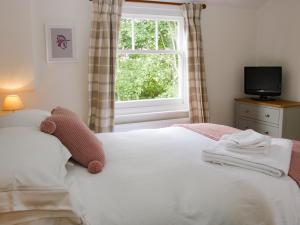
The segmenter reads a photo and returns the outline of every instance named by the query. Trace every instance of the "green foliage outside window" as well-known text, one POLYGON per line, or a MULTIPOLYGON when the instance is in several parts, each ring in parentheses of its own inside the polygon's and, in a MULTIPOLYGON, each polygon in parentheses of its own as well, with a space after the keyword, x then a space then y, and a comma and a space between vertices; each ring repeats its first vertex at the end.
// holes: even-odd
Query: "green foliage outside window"
POLYGON ((119 49, 131 49, 132 47, 132 29, 131 20, 127 19, 121 19, 120 29, 119 38, 119 49))
POLYGON ((135 40, 135 49, 154 50, 156 45, 155 42, 155 21, 147 20, 137 20, 134 22, 135 40))
POLYGON ((171 21, 159 21, 158 28, 159 32, 158 37, 158 45, 159 49, 168 50, 177 50, 177 22, 171 21))
POLYGON ((143 54, 137 54, 119 53, 117 65, 116 90, 116 97, 117 101, 125 101, 146 99, 169 98, 178 97, 178 73, 179 57, 177 53, 155 53, 151 52, 151 54, 146 52, 148 50, 177 50, 177 22, 173 21, 136 20, 126 19, 122 19, 120 31, 119 49, 124 50, 146 50, 143 54), (131 36, 134 32, 134 37, 131 36))

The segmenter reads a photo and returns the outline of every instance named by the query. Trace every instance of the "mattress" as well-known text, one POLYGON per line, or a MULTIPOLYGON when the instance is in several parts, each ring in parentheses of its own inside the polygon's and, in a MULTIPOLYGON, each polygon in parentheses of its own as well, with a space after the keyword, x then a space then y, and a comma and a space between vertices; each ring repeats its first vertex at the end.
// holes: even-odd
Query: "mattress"
POLYGON ((186 225, 190 224, 213 225, 238 225, 245 224, 249 225, 256 224, 293 225, 300 224, 300 192, 296 183, 289 177, 276 178, 256 172, 238 168, 210 164, 202 161, 201 156, 202 150, 209 148, 214 141, 184 128, 176 127, 115 133, 97 134, 104 145, 107 162, 103 171, 96 175, 89 174, 86 169, 76 165, 69 166, 68 178, 77 184, 77 190, 90 225, 186 225))
MULTIPOLYGON (((99 139, 103 142, 107 161, 104 169, 101 173, 94 175, 88 173, 86 169, 74 164, 68 164, 68 181, 75 184, 74 194, 81 199, 82 209, 91 225, 222 225, 300 225, 300 191, 296 183, 289 177, 276 178, 256 172, 238 168, 211 164, 202 161, 201 152, 213 145, 215 141, 181 127, 171 127, 169 128, 113 133, 98 134, 99 139)), ((38 224, 50 224, 50 221, 45 221, 38 224)))

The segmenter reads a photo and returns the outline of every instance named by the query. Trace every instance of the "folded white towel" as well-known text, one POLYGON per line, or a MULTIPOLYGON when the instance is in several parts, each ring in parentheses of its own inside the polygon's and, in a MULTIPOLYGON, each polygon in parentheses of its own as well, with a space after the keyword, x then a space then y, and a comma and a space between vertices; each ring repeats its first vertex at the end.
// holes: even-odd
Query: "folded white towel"
POLYGON ((267 154, 269 150, 271 141, 271 138, 269 141, 265 141, 255 145, 239 147, 239 146, 235 144, 230 141, 224 140, 218 142, 217 145, 224 148, 228 151, 236 152, 246 154, 267 154))
POLYGON ((223 135, 220 140, 226 140, 231 141, 237 145, 241 147, 245 147, 249 146, 258 145, 262 142, 269 141, 270 139, 270 137, 265 135, 263 135, 251 129, 250 129, 236 133, 227 135, 223 135))
POLYGON ((227 151, 223 146, 217 145, 212 149, 204 150, 202 153, 202 159, 205 161, 218 164, 234 166, 256 171, 277 177, 287 175, 289 170, 291 157, 292 147, 292 141, 284 139, 272 138, 271 140, 271 144, 268 155, 260 154, 241 154, 233 152, 227 151))
POLYGON ((221 146, 223 146, 229 151, 237 152, 242 153, 267 153, 270 146, 271 141, 271 137, 269 136, 263 135, 254 131, 249 129, 250 130, 241 131, 241 132, 228 135, 223 135, 220 140, 218 144, 221 146))

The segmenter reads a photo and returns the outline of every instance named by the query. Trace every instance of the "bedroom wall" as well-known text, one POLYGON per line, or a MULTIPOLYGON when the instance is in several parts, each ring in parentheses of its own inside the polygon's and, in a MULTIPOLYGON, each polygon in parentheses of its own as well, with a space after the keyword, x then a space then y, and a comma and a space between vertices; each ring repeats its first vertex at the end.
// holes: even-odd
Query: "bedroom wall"
POLYGON ((207 76, 207 83, 211 117, 211 122, 229 125, 234 125, 234 98, 243 97, 243 67, 246 65, 251 65, 255 64, 255 51, 256 29, 256 10, 234 7, 214 5, 209 5, 203 16, 203 32, 205 56, 207 76))
POLYGON ((287 0, 283 1, 279 0, 271 0, 258 10, 258 27, 257 50, 257 65, 282 65, 284 70, 283 79, 283 98, 290 100, 300 101, 300 46, 299 42, 300 38, 300 0, 287 0))
POLYGON ((11 89, 18 89, 20 88, 28 90, 32 90, 34 87, 33 67, 34 68, 33 54, 32 31, 32 20, 31 16, 32 12, 31 5, 22 3, 18 0, 2 0, 0 8, 0 31, 1 29, 0 44, 0 91, 3 91, 11 89), (18 26, 21 22, 25 26, 18 26), (11 16, 13 11, 16 16, 11 16), (3 3, 6 7, 2 7, 3 3))
MULTIPOLYGON (((20 24, 19 27, 28 26, 28 30, 32 29, 33 55, 34 63, 34 75, 36 82, 35 90, 30 92, 22 92, 21 95, 27 108, 39 108, 48 110, 57 105, 62 105, 70 108, 78 113, 86 121, 88 109, 87 96, 88 98, 87 87, 88 52, 90 17, 90 11, 91 3, 87 0, 12 0, 17 1, 21 4, 27 4, 31 3, 31 11, 32 19, 31 24, 20 24), (68 23, 76 25, 79 63, 56 63, 48 64, 46 61, 45 39, 44 25, 47 23, 54 24, 68 23)), ((233 125, 234 117, 234 98, 242 96, 242 70, 244 65, 255 64, 256 14, 256 10, 252 8, 246 8, 231 6, 212 4, 205 11, 203 17, 203 33, 205 44, 207 79, 212 122, 233 125)), ((8 7, 10 0, 1 1, 1 7, 8 7)), ((3 92, 0 96, 0 103, 1 105, 4 95, 3 92)), ((16 17, 21 16, 21 13, 16 14, 10 13, 16 17)), ((12 46, 11 51, 19 51, 12 46)), ((23 13, 28 13, 25 6, 23 13)), ((10 19, 8 15, 7 21, 10 19)))
MULTIPOLYGON (((58 105, 65 106, 75 111, 84 119, 86 119, 88 106, 87 99, 88 98, 87 85, 88 55, 90 17, 90 11, 91 3, 87 0, 5 0, 0 2, 0 8, 10 8, 12 2, 18 2, 20 8, 24 10, 16 13, 10 12, 5 19, 7 21, 14 17, 20 18, 29 13, 28 8, 31 8, 31 23, 25 23, 20 20, 19 28, 24 28, 25 35, 32 31, 32 41, 33 45, 32 49, 34 56, 28 55, 22 58, 25 63, 26 58, 34 57, 33 74, 35 81, 35 86, 33 91, 23 91, 19 92, 24 102, 26 108, 38 108, 48 110, 58 105), (52 63, 48 64, 46 60, 45 35, 45 24, 68 24, 75 25, 76 29, 76 33, 78 57, 78 62, 74 63, 52 63)), ((24 45, 28 45, 28 42, 25 42, 19 35, 18 40, 24 45)), ((17 54, 20 50, 12 45, 11 50, 17 54)), ((1 103, 6 93, 0 94, 0 103, 1 103)), ((0 51, 0 55, 4 53, 0 51)))

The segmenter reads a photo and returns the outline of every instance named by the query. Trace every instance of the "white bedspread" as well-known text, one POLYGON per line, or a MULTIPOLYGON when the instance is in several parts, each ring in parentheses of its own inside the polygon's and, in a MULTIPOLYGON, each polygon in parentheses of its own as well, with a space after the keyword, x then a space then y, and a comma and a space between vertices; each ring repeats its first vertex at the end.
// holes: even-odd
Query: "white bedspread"
POLYGON ((276 178, 256 172, 233 167, 223 167, 201 161, 201 151, 215 142, 205 137, 180 127, 173 127, 155 130, 144 130, 120 133, 104 134, 98 135, 104 144, 104 148, 106 153, 107 163, 103 171, 96 175, 89 174, 86 169, 78 166, 70 166, 68 178, 76 180, 79 190, 77 194, 81 196, 86 209, 87 216, 91 225, 241 225, 300 225, 300 191, 295 182, 289 177, 276 178))

